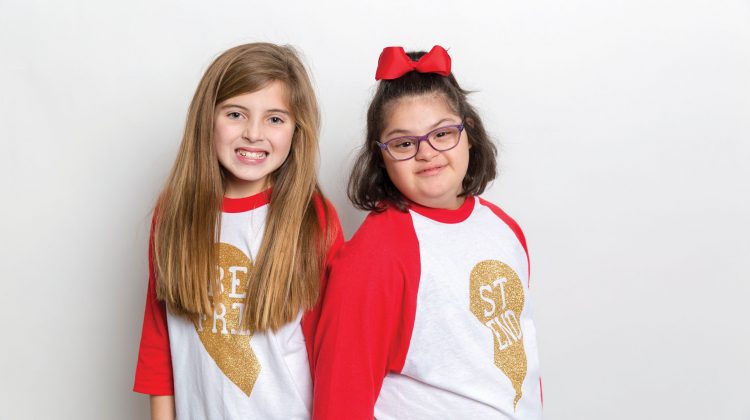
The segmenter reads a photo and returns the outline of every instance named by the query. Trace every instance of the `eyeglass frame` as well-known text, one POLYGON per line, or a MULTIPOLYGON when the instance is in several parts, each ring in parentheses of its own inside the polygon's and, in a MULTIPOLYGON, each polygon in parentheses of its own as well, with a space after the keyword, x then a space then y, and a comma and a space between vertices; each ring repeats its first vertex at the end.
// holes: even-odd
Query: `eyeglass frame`
POLYGON ((461 124, 448 125, 436 128, 424 135, 420 136, 402 136, 393 138, 384 142, 376 141, 375 142, 380 148, 381 150, 385 150, 391 158, 397 161, 405 161, 413 158, 418 154, 420 145, 424 140, 436 151, 441 152, 448 151, 456 147, 460 143, 460 139, 464 129, 465 129, 465 125, 461 123, 461 124), (458 139, 454 145, 446 149, 437 149, 429 140, 429 136, 435 132, 447 128, 458 128, 458 139), (413 155, 409 157, 400 159, 395 157, 388 148, 388 144, 394 141, 404 139, 410 139, 417 142, 417 146, 413 155))

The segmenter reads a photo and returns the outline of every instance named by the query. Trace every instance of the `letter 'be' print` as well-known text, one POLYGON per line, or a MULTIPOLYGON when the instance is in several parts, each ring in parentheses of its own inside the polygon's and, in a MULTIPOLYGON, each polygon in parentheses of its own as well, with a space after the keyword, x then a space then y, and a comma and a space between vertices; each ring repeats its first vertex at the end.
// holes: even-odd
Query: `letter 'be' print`
MULTIPOLYGON (((218 303, 215 307, 213 317, 205 317, 196 326, 196 330, 206 350, 226 377, 236 385, 249 397, 261 370, 260 364, 250 345, 252 332, 248 330, 241 330, 240 326, 243 315, 247 291, 248 273, 253 267, 252 261, 239 249, 229 244, 219 243, 218 247, 219 265, 217 269, 220 287, 218 303)), ((211 296, 215 294, 213 290, 211 296)))

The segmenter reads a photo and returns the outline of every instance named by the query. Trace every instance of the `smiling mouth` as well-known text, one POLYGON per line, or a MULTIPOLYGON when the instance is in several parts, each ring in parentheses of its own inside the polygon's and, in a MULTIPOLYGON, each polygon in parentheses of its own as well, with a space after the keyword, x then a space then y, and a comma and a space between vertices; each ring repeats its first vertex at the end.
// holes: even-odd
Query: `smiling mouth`
POLYGON ((430 175, 438 173, 445 166, 435 166, 437 167, 432 167, 424 169, 418 172, 417 174, 422 175, 430 175))
POLYGON ((259 151, 254 151, 240 150, 239 149, 238 154, 244 158, 249 159, 261 159, 265 158, 268 154, 267 152, 259 151))

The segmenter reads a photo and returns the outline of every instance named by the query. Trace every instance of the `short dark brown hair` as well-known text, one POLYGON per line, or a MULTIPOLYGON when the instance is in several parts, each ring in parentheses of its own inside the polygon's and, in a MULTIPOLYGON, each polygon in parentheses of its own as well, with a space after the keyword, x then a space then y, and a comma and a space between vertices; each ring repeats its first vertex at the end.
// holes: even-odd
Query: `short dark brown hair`
MULTIPOLYGON (((347 194, 350 200, 356 208, 371 211, 383 211, 388 203, 394 205, 402 211, 406 211, 406 200, 390 179, 386 171, 380 147, 376 143, 380 138, 385 127, 388 107, 400 98, 428 94, 438 94, 443 96, 451 109, 459 115, 463 122, 470 143, 468 169, 462 183, 462 191, 459 196, 480 195, 496 175, 496 163, 497 149, 489 137, 477 112, 467 99, 469 92, 461 88, 452 73, 448 76, 412 71, 396 79, 380 81, 367 113, 367 132, 364 145, 360 149, 349 179, 347 194)), ((421 51, 406 53, 413 60, 417 60, 427 52, 421 51)))

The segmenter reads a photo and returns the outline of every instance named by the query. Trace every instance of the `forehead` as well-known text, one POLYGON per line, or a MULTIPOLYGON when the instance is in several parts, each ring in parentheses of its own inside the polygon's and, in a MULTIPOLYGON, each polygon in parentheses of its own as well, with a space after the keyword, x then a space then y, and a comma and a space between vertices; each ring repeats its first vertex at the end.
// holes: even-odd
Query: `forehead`
POLYGON ((254 90, 241 93, 230 97, 219 104, 223 105, 230 103, 242 103, 262 105, 264 104, 273 107, 283 106, 285 108, 289 108, 289 92, 285 83, 277 80, 271 80, 254 90))
POLYGON ((385 106, 383 133, 395 131, 421 135, 425 131, 435 128, 435 124, 446 119, 458 124, 460 117, 451 106, 445 95, 441 93, 428 93, 424 94, 402 97, 391 102, 385 106))

